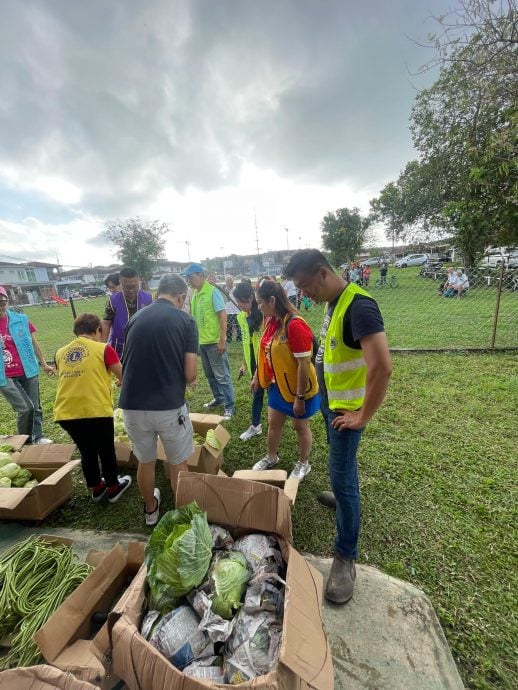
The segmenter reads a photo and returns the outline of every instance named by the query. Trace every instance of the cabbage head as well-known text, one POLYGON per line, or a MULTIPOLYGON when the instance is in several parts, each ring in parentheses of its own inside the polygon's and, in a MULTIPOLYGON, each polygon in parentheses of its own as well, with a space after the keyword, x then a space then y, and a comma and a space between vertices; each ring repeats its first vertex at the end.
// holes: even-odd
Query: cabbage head
POLYGON ((0 477, 7 477, 12 480, 19 472, 21 468, 18 464, 11 462, 0 468, 0 477))
POLYGON ((11 463, 11 459, 12 457, 10 453, 1 451, 0 454, 0 467, 2 467, 9 463, 11 463))
POLYGON ((32 476, 29 471, 25 468, 20 468, 18 473, 11 479, 12 486, 20 488, 25 486, 25 484, 31 480, 32 476))
POLYGON ((0 477, 0 488, 10 488, 11 486, 11 479, 10 479, 7 477, 0 477))
POLYGON ((169 512, 164 515, 152 533, 145 551, 146 563, 148 567, 148 582, 150 586, 152 600, 156 606, 160 602, 159 610, 163 611, 165 602, 169 605, 201 584, 205 578, 210 564, 212 553, 212 539, 206 516, 196 503, 190 504, 169 512))
POLYGON ((211 574, 211 583, 214 587, 215 593, 212 603, 212 612, 228 620, 232 618, 236 609, 240 608, 246 584, 250 576, 245 556, 238 552, 229 552, 223 554, 216 562, 213 567, 211 574))

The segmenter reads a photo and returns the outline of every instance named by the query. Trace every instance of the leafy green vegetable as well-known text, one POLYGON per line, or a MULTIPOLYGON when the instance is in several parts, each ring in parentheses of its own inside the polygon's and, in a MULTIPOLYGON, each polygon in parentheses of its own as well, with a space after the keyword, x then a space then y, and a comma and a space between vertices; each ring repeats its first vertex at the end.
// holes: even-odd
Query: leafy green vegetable
POLYGON ((10 453, 8 452, 0 451, 0 467, 4 466, 12 461, 12 457, 10 453))
POLYGON ((214 583, 215 593, 212 604, 212 612, 228 620, 232 618, 235 612, 242 604, 241 600, 245 590, 245 586, 250 576, 245 556, 238 552, 229 552, 221 555, 216 562, 211 573, 211 580, 214 583))
POLYGON ((192 503, 165 514, 156 527, 149 540, 145 553, 146 563, 148 567, 148 582, 150 586, 153 606, 161 611, 167 610, 164 601, 169 606, 203 581, 209 568, 212 552, 212 540, 205 513, 199 507, 196 502, 192 503))
POLYGON ((0 444, 0 453, 10 453, 15 451, 15 447, 13 446, 14 445, 2 443, 4 444, 0 444))
POLYGON ((217 450, 220 450, 222 446, 213 429, 209 429, 207 432, 206 437, 206 443, 217 450))
POLYGON ((11 479, 10 479, 7 477, 0 477, 0 488, 10 488, 11 486, 11 479))
POLYGON ((19 472, 21 468, 18 464, 11 462, 0 468, 0 477, 7 477, 12 480, 19 472))
POLYGON ((38 485, 39 481, 35 479, 31 479, 24 484, 24 488, 33 488, 38 485))
POLYGON ((13 487, 24 487, 26 483, 32 479, 32 476, 29 471, 25 468, 19 468, 18 472, 11 480, 13 487))

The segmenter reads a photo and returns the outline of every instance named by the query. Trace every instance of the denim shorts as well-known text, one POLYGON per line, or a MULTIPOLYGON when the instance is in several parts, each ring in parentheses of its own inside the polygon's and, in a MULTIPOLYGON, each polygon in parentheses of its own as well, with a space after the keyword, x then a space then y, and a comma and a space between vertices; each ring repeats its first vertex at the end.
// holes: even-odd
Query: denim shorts
POLYGON ((189 414, 187 404, 180 408, 162 411, 128 410, 123 410, 123 418, 127 433, 132 442, 133 451, 139 462, 143 464, 155 461, 157 457, 157 440, 159 436, 163 445, 168 463, 175 465, 182 463, 194 453, 193 434, 193 429, 189 414))
POLYGON ((321 402, 321 395, 318 393, 312 398, 305 401, 305 414, 299 417, 295 417, 293 410, 293 403, 285 401, 281 394, 277 385, 274 382, 268 389, 268 406, 273 409, 280 412, 285 415, 297 419, 303 419, 311 417, 319 411, 321 402))

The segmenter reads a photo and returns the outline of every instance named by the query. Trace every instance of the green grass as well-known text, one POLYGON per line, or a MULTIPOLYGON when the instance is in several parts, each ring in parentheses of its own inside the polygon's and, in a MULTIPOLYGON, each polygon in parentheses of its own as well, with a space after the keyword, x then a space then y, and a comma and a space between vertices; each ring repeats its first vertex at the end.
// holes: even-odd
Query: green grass
MULTIPOLYGON (((517 357, 509 354, 469 355, 457 354, 398 355, 394 356, 394 374, 387 400, 365 432, 359 454, 363 507, 363 523, 359 561, 381 568, 385 572, 412 581, 431 597, 466 685, 473 688, 515 688, 517 559, 516 554, 516 461, 518 440, 515 421, 518 398, 517 357)), ((328 488, 327 451, 321 417, 315 417, 313 423, 314 439, 311 474, 302 482, 293 512, 294 544, 300 551, 328 555, 333 551, 334 514, 316 503, 318 491, 328 488)), ((142 505, 135 485, 118 505, 92 505, 79 472, 75 473, 76 495, 42 523, 49 526, 150 533, 143 524, 142 505)), ((239 345, 231 344, 230 352, 237 397, 237 415, 226 425, 233 437, 225 453, 225 472, 249 467, 265 453, 265 435, 243 444, 237 436, 250 424, 250 397, 246 380, 236 381, 241 357, 239 345)), ((46 433, 56 440, 66 441, 66 435, 50 421, 56 381, 41 378, 46 433)), ((287 428, 280 451, 281 467, 288 471, 297 455, 293 430, 287 428)), ((189 393, 192 410, 197 412, 211 395, 202 373, 196 391, 189 393)), ((16 430, 12 413, 4 401, 0 400, 0 430, 5 433, 16 430)), ((172 497, 160 467, 157 481, 164 493, 164 510, 172 507, 172 497)), ((449 310, 470 304, 467 300, 437 300, 449 310)), ((307 315, 315 328, 322 312, 316 307, 307 315)))

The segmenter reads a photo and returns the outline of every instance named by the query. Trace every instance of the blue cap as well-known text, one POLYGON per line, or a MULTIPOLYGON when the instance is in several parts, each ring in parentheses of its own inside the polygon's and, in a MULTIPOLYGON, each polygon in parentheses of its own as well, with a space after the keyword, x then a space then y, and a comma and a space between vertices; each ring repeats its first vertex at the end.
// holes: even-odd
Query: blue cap
POLYGON ((187 268, 182 274, 184 276, 189 276, 193 274, 198 273, 203 274, 205 271, 204 267, 201 264, 197 263, 191 263, 187 268))

